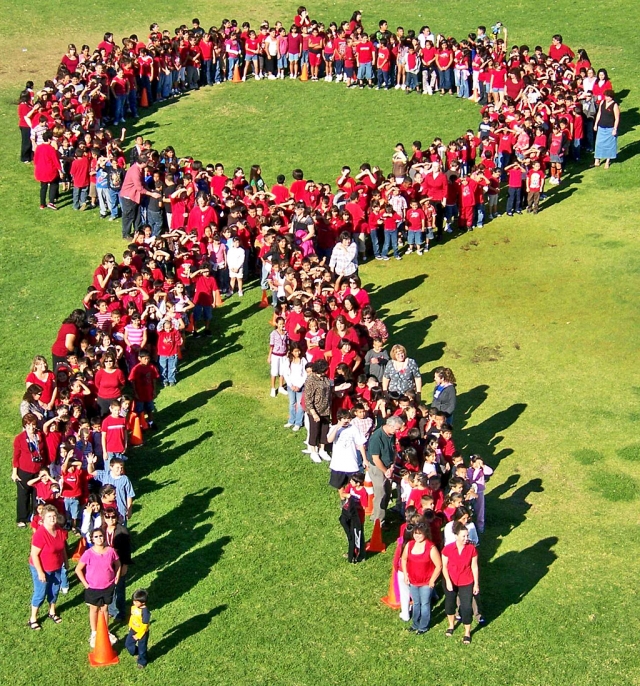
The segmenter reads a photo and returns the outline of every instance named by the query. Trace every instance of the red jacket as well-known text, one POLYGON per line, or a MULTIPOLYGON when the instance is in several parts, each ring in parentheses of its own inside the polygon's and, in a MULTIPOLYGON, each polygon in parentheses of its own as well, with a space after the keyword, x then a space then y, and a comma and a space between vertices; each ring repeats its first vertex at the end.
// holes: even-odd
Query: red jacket
POLYGON ((49 463, 47 447, 44 436, 41 431, 36 431, 38 449, 36 453, 31 451, 28 444, 26 431, 23 431, 15 437, 13 447, 13 455, 12 466, 25 472, 34 474, 39 472, 41 468, 46 467, 49 463))
POLYGON ((59 173, 62 169, 57 150, 47 143, 36 146, 34 157, 34 175, 36 180, 40 182, 50 183, 58 179, 59 173))
POLYGON ((432 172, 428 172, 423 181, 423 190, 432 201, 439 202, 446 198, 448 185, 446 176, 443 172, 439 172, 435 177, 432 172))

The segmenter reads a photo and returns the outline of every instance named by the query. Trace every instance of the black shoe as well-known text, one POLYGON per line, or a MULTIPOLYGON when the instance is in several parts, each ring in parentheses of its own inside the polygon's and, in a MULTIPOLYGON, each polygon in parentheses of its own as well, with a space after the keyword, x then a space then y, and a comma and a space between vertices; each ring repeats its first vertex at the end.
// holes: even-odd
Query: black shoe
POLYGON ((422 635, 427 633, 428 631, 428 629, 424 629, 426 630, 419 630, 415 633, 418 635, 422 635))
POLYGON ((409 632, 414 633, 418 633, 418 631, 415 627, 411 626, 409 626, 405 629, 409 632))
POLYGON ((201 336, 201 335, 198 331, 194 331, 191 335, 191 337, 195 339, 196 338, 200 338, 201 336))
POLYGON ((212 336, 212 332, 209 330, 205 329, 203 333, 203 336, 207 337, 211 337, 212 336))

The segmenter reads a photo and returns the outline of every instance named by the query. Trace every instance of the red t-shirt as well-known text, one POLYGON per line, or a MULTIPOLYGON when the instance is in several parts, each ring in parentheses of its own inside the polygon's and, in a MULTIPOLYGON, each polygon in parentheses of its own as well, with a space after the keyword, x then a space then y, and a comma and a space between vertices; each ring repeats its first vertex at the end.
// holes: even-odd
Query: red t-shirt
POLYGON ((25 383, 36 384, 42 387, 43 390, 40 398, 42 403, 46 404, 50 403, 52 398, 55 387, 55 375, 50 371, 46 373, 46 379, 44 382, 39 379, 38 378, 35 373, 31 372, 26 378, 25 383))
POLYGON ((61 496, 64 498, 79 498, 82 496, 85 477, 85 472, 81 469, 75 468, 74 471, 69 471, 62 474, 62 483, 61 496))
MULTIPOLYGON (((40 549, 40 562, 45 572, 53 572, 59 570, 64 564, 64 552, 68 533, 56 525, 55 529, 56 535, 52 536, 44 526, 40 526, 34 533, 32 538, 31 545, 40 549)), ((33 566, 33 561, 30 555, 29 562, 33 566)))
POLYGON ((444 547, 442 551, 442 556, 447 557, 448 567, 448 573, 453 584, 458 587, 468 585, 474 582, 471 566, 472 559, 477 556, 477 551, 475 546, 469 542, 463 548, 461 554, 458 550, 456 541, 444 547))
POLYGON ((177 355, 181 342, 181 335, 177 330, 173 329, 169 332, 162 330, 158 331, 157 348, 158 355, 170 357, 177 355))
POLYGON ((51 348, 52 354, 58 357, 65 357, 69 352, 66 347, 65 342, 66 337, 68 334, 72 334, 76 336, 76 345, 78 342, 79 331, 75 324, 71 323, 63 323, 58 332, 57 337, 51 348))
POLYGON ((409 579, 409 584, 417 586, 424 586, 428 584, 435 570, 435 566, 431 558, 431 551, 434 546, 430 541, 425 540, 425 550, 420 554, 414 554, 413 551, 416 542, 413 540, 407 544, 408 551, 407 560, 407 571, 409 579))
POLYGON ((363 43, 359 43, 355 48, 356 53, 358 58, 358 64, 364 64, 371 63, 373 59, 374 48, 373 44, 369 41, 363 43))
POLYGON ((197 305, 211 307, 213 304, 213 292, 218 291, 218 285, 215 278, 211 276, 197 275, 194 281, 195 285, 194 305, 197 305))
POLYGON ((148 364, 139 363, 134 366, 129 375, 129 381, 132 382, 136 399, 142 402, 151 402, 154 398, 154 381, 159 378, 159 373, 156 367, 148 364))
POLYGON ((100 398, 107 399, 114 399, 120 397, 126 381, 124 374, 119 368, 110 373, 100 368, 95 375, 95 385, 97 390, 97 394, 100 398))
POLYGON ((101 426, 102 432, 106 438, 106 442, 107 452, 120 453, 125 451, 126 443, 126 419, 123 417, 114 417, 110 415, 104 419, 101 426))

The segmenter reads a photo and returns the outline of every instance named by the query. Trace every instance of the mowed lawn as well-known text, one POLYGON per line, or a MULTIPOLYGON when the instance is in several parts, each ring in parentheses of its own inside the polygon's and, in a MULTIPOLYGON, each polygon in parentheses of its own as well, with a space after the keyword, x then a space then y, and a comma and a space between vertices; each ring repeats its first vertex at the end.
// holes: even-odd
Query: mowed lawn
MULTIPOLYGON (((266 353, 270 313, 257 310, 258 290, 227 302, 216 314, 214 339, 191 344, 176 387, 162 392, 157 402, 161 431, 133 453, 127 467, 138 493, 132 525, 136 555, 129 589, 144 585, 150 591, 152 664, 141 674, 125 651, 119 666, 96 672, 88 667, 88 616, 75 577, 70 594, 60 600, 61 627, 47 621, 39 635, 26 630, 31 584, 27 565, 28 533, 14 528, 14 485, 9 481, 12 437, 20 430, 18 406, 31 357, 48 353, 61 319, 77 306, 104 251, 122 252, 119 225, 99 221, 95 213, 73 213, 65 201, 59 213, 40 212, 31 168, 20 164, 14 102, 27 77, 49 78, 69 41, 94 45, 103 32, 146 35, 151 20, 171 29, 197 15, 206 27, 228 16, 257 21, 293 18, 294 3, 259 2, 241 12, 236 3, 218 2, 214 11, 189 1, 180 8, 81 1, 63 10, 50 0, 27 7, 13 0, 3 6, 0 78, 1 216, 0 436, 2 451, 0 569, 0 683, 54 683, 377 684, 639 684, 637 593, 640 551, 638 530, 640 377, 637 367, 639 254, 637 232, 640 85, 632 52, 640 10, 629 2, 522 3, 479 15, 477 3, 462 0, 434 5, 399 1, 383 9, 391 27, 428 25, 461 38, 478 24, 506 23, 511 42, 547 46, 556 31, 574 48, 586 47, 596 67, 606 67, 622 100, 621 162, 609 170, 575 167, 537 217, 500 218, 478 231, 397 263, 365 265, 362 275, 396 342, 405 344, 421 366, 428 388, 432 368, 443 363, 456 371, 459 396, 455 439, 465 456, 478 451, 496 471, 487 495, 488 526, 481 545, 481 584, 489 625, 475 634, 471 649, 445 639, 442 604, 434 611, 432 632, 421 638, 407 634, 396 614, 378 601, 387 589, 393 549, 352 568, 342 557, 345 548, 335 493, 327 486, 328 470, 300 454, 300 438, 285 432, 286 400, 269 398, 266 353)), ((150 111, 129 133, 141 132, 160 148, 171 143, 179 153, 230 166, 260 163, 268 182, 300 165, 308 178, 335 182, 340 166, 368 161, 388 171, 394 143, 441 136, 446 141, 478 123, 476 107, 456 100, 367 91, 349 92, 337 84, 251 83, 204 89, 172 105, 150 111)), ((311 15, 327 21, 349 18, 355 6, 342 2, 310 5, 311 15)), ((373 31, 380 15, 379 3, 363 2, 365 26, 373 31)))

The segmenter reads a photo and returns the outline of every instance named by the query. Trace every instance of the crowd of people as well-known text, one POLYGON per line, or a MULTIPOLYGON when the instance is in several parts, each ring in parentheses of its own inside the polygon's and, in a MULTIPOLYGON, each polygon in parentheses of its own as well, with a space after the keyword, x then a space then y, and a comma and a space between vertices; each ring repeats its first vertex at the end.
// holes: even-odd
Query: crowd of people
MULTIPOLYGON (((373 306, 359 276, 359 266, 371 256, 379 260, 424 254, 445 232, 472 229, 497 216, 501 183, 507 182, 506 215, 538 210, 548 172, 550 185, 559 184, 568 160, 595 146, 597 161, 614 159, 620 112, 605 70, 594 71, 584 50, 577 57, 558 34, 548 51, 506 45, 506 31, 498 24, 488 35, 483 26, 462 41, 433 35, 428 27, 391 33, 383 20, 370 36, 363 30, 360 12, 339 26, 317 24, 300 8, 291 27, 262 25, 258 31, 227 20, 205 32, 196 20, 172 33, 153 25, 147 41, 128 36, 119 47, 109 33, 95 50, 70 46, 55 75, 38 93, 28 83, 19 106, 23 162, 34 162, 41 207, 55 209, 60 190, 71 190, 75 210, 98 207, 102 217, 122 221, 123 255, 105 254, 79 307, 63 322, 51 350, 51 369, 45 356, 35 357, 21 407, 23 430, 15 439, 12 477, 17 486, 17 526, 34 528, 30 561, 34 590, 29 628, 39 631, 38 609, 47 599, 51 621, 58 624, 57 597, 69 589, 67 535, 77 535, 85 548, 75 569, 89 607, 92 644, 100 611, 118 621, 125 618, 126 579, 132 553, 127 526, 136 492, 124 469, 132 446, 155 428, 154 401, 158 388, 179 382, 179 362, 191 338, 210 337, 214 310, 255 276, 262 290, 261 307, 274 309, 268 356, 272 396, 289 396, 288 430, 307 429, 305 452, 314 463, 329 462, 330 483, 339 494, 350 563, 363 560, 365 511, 384 528, 401 524, 394 563, 403 620, 418 634, 426 633, 442 574, 449 637, 460 620, 469 644, 472 614, 482 623, 476 548, 485 526, 484 489, 492 470, 477 454, 466 459, 454 448, 455 376, 449 368, 437 369, 433 397, 425 403, 419 366, 399 342, 389 347, 390 333, 373 306), (313 79, 377 86, 469 97, 481 103, 481 124, 448 144, 437 138, 425 149, 415 140, 410 153, 399 143, 394 150, 389 174, 364 162, 355 174, 345 165, 334 186, 307 180, 300 168, 268 188, 259 165, 227 175, 223 164, 206 164, 138 138, 128 155, 123 151, 124 129, 119 137, 105 126, 138 114, 138 106, 232 77, 237 68, 256 78, 296 78, 307 68, 313 79)), ((149 617, 144 590, 135 592, 127 647, 145 666, 149 617)))

